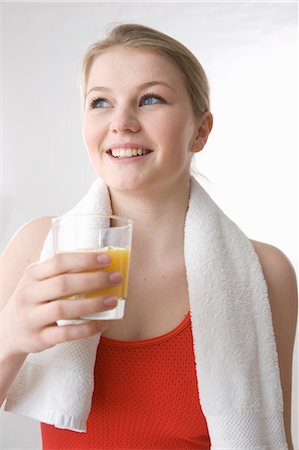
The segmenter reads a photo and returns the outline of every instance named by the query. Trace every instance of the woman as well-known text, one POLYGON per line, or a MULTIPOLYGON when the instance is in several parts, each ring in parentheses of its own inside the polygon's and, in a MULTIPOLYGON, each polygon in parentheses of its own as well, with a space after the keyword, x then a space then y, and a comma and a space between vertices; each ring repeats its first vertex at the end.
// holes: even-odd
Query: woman
MULTIPOLYGON (((166 35, 139 25, 122 25, 114 29, 105 40, 90 47, 84 60, 83 71, 84 114, 83 135, 94 170, 108 187, 113 214, 131 217, 134 222, 134 235, 128 298, 125 317, 122 321, 92 322, 64 327, 56 327, 56 319, 67 319, 115 307, 115 300, 101 296, 95 299, 60 301, 62 296, 108 288, 121 282, 121 274, 100 270, 111 263, 107 255, 67 254, 52 257, 43 262, 37 262, 46 236, 51 226, 50 217, 37 218, 23 226, 12 239, 3 255, 3 346, 1 365, 1 398, 4 399, 28 354, 45 350, 57 344, 89 337, 101 333, 95 372, 96 383, 88 432, 84 435, 43 424, 42 429, 45 448, 210 448, 209 431, 198 399, 194 361, 186 368, 181 361, 181 394, 188 399, 187 409, 185 399, 175 398, 166 382, 159 391, 155 403, 160 409, 155 411, 149 404, 140 409, 130 399, 131 392, 145 404, 150 403, 157 392, 150 384, 142 386, 142 393, 133 384, 128 387, 132 371, 127 379, 127 356, 121 357, 121 352, 136 350, 135 371, 149 383, 154 374, 151 367, 139 365, 150 343, 166 345, 188 332, 191 352, 192 336, 188 314, 190 307, 184 257, 184 228, 190 193, 190 165, 193 155, 203 149, 212 130, 213 118, 210 112, 208 83, 202 67, 193 55, 179 43, 166 35), (109 368, 113 354, 118 358, 119 370, 115 378, 108 380, 103 369, 97 370, 98 366, 109 368), (122 398, 111 405, 114 390, 122 398), (176 409, 182 419, 173 424, 176 409), (102 396, 104 384, 109 397, 102 396), (118 386, 123 378, 125 386, 118 386)), ((288 259, 278 248, 259 242, 251 241, 259 258, 268 288, 278 355, 284 406, 284 424, 288 448, 293 449, 290 426, 292 355, 296 322, 296 281, 293 268, 288 259)), ((160 368, 159 350, 153 356, 160 368)), ((170 378, 171 366, 166 373, 170 378)))

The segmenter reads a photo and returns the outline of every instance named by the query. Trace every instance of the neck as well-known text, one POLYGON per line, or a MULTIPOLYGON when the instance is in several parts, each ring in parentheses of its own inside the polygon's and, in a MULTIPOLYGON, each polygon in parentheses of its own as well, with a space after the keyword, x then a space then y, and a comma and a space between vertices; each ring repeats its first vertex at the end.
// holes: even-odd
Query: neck
POLYGON ((117 191, 109 188, 113 214, 128 217, 134 221, 133 244, 147 251, 153 250, 155 254, 165 252, 165 248, 171 248, 183 244, 185 218, 188 206, 189 199, 190 181, 188 176, 188 179, 176 184, 175 188, 170 186, 161 191, 151 191, 146 193, 139 191, 117 191))

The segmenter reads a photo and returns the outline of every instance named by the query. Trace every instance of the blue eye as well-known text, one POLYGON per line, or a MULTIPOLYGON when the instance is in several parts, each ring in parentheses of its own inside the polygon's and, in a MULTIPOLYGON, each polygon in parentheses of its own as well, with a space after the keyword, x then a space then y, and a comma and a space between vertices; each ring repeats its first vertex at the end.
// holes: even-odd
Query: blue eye
POLYGON ((141 98, 139 106, 144 105, 153 105, 159 103, 165 103, 164 99, 161 97, 155 94, 146 94, 141 98))
POLYGON ((92 100, 91 98, 90 104, 89 104, 92 109, 107 107, 103 104, 106 103, 107 105, 108 101, 103 98, 93 98, 92 100))

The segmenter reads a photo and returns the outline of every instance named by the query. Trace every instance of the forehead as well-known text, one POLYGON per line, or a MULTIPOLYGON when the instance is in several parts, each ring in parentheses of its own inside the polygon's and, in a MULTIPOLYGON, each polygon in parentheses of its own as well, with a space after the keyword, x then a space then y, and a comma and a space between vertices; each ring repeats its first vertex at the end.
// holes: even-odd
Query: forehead
POLYGON ((153 80, 165 81, 174 86, 181 88, 184 84, 183 73, 176 64, 160 54, 154 51, 146 49, 138 49, 119 47, 115 47, 105 51, 95 59, 91 67, 87 87, 87 89, 97 84, 108 86, 120 84, 120 85, 128 88, 132 85, 136 85, 153 80))

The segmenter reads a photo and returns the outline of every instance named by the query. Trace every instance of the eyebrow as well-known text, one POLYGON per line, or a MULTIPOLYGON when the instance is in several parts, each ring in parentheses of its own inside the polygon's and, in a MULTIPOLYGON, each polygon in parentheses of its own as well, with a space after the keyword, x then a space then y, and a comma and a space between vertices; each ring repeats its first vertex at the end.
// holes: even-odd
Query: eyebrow
MULTIPOLYGON (((176 90, 170 85, 166 82, 162 81, 155 80, 157 81, 150 81, 142 84, 137 87, 140 88, 145 88, 150 87, 156 85, 161 85, 165 86, 170 89, 176 92, 176 90)), ((102 86, 95 86, 88 91, 86 95, 89 95, 90 92, 97 91, 110 92, 113 90, 108 87, 102 86)))

